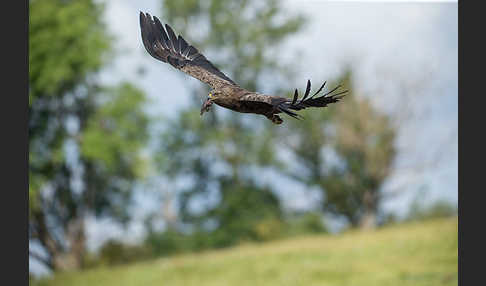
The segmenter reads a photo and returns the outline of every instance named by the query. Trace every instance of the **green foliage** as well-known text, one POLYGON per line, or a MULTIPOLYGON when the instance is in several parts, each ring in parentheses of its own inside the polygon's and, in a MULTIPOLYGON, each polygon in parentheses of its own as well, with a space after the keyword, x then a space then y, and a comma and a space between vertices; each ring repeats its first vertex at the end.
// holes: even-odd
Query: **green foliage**
POLYGON ((146 238, 144 244, 151 248, 151 253, 155 256, 165 256, 188 251, 196 251, 204 248, 203 247, 199 248, 200 243, 194 243, 198 238, 196 234, 189 235, 185 235, 182 233, 171 230, 161 232, 151 232, 146 238))
POLYGON ((103 245, 96 256, 96 259, 94 259, 90 266, 114 265, 118 265, 132 263, 138 261, 147 259, 152 257, 151 249, 148 248, 143 245, 128 245, 118 241, 113 240, 109 240, 103 245))
POLYGON ((433 203, 429 205, 423 205, 419 200, 415 200, 412 204, 406 217, 405 220, 410 221, 416 221, 432 219, 449 217, 456 216, 458 211, 456 206, 449 202, 444 200, 440 200, 433 203))
MULTIPOLYGON (((33 0, 29 2, 29 115, 30 119, 29 126, 29 194, 30 210, 39 209, 39 189, 48 182, 61 167, 64 157, 62 150, 64 141, 67 136, 66 131, 61 125, 66 118, 69 111, 76 112, 76 108, 71 105, 70 110, 63 104, 65 100, 76 100, 68 92, 72 92, 79 84, 85 82, 88 74, 98 71, 102 67, 104 57, 109 49, 109 39, 100 21, 101 8, 90 1, 33 0)), ((83 108, 91 108, 91 105, 83 104, 83 108)))
POLYGON ((389 173, 393 159, 395 155, 394 142, 395 132, 391 125, 389 117, 375 110, 367 98, 358 95, 355 88, 352 84, 352 75, 350 70, 336 81, 349 91, 340 103, 323 112, 309 111, 303 114, 309 122, 320 122, 320 124, 293 122, 289 124, 289 130, 282 130, 286 134, 294 134, 295 144, 288 144, 290 149, 305 170, 302 174, 294 177, 311 186, 318 186, 322 191, 324 196, 323 211, 345 216, 354 225, 360 224, 367 215, 375 216, 381 197, 379 192, 381 184, 389 173))
POLYGON ((123 286, 128 285, 202 285, 216 286, 221 285, 299 285, 392 285, 399 286, 458 285, 458 240, 457 217, 423 222, 412 223, 382 228, 375 231, 365 232, 350 231, 341 235, 315 235, 270 242, 264 244, 244 245, 225 250, 209 251, 202 253, 165 258, 112 268, 101 268, 80 272, 58 274, 35 285, 70 285, 74 286, 85 285, 123 286))
MULTIPOLYGON (((282 213, 279 202, 275 195, 269 189, 253 187, 249 185, 229 186, 230 181, 221 178, 222 184, 220 191, 222 196, 221 203, 207 208, 201 213, 194 214, 187 210, 188 200, 182 200, 181 219, 185 222, 194 225, 193 231, 185 233, 170 229, 166 231, 150 233, 145 242, 151 247, 156 255, 168 255, 181 252, 196 251, 212 248, 219 248, 246 241, 264 241, 281 237, 283 233, 284 222, 282 220, 282 213), (205 227, 209 221, 215 223, 215 227, 209 228, 205 227)), ((193 195, 186 191, 182 196, 193 195)), ((197 191, 192 190, 195 194, 197 191)))
POLYGON ((73 89, 79 82, 84 81, 87 75, 100 69, 106 60, 105 56, 109 49, 110 39, 107 35, 101 21, 102 7, 89 0, 66 1, 54 0, 30 0, 29 5, 29 95, 33 99, 40 96, 61 96, 66 92, 73 89))
POLYGON ((134 181, 144 172, 140 152, 147 138, 148 118, 142 110, 146 97, 139 89, 128 83, 123 83, 115 87, 100 86, 96 75, 109 59, 111 39, 102 23, 102 5, 90 0, 69 1, 53 0, 31 0, 29 4, 29 206, 29 239, 38 241, 50 255, 46 265, 54 269, 82 267, 85 249, 84 218, 88 215, 109 216, 122 221, 128 220, 127 206, 134 181))
MULTIPOLYGON (((148 119, 142 109, 142 106, 145 100, 145 95, 139 90, 127 82, 117 87, 108 90, 104 93, 98 96, 103 102, 96 111, 89 119, 86 127, 82 135, 81 155, 88 160, 95 160, 101 164, 104 169, 108 172, 116 174, 121 168, 133 168, 133 174, 137 173, 137 168, 142 168, 141 158, 137 154, 137 150, 143 147, 143 143, 147 140, 147 134, 141 131, 147 129, 148 123, 148 119)), ((142 169, 138 173, 143 174, 142 169)))
POLYGON ((29 220, 32 216, 33 211, 34 212, 39 211, 39 192, 40 186, 43 184, 38 180, 40 180, 40 176, 33 176, 31 172, 29 172, 29 191, 28 189, 29 195, 29 220))
POLYGON ((308 212, 310 213, 305 213, 295 217, 290 218, 287 223, 286 230, 286 235, 291 236, 307 234, 312 233, 328 233, 328 229, 324 222, 323 222, 321 214, 314 212, 308 212))
POLYGON ((210 209, 207 213, 208 218, 215 219, 218 223, 218 228, 215 232, 219 238, 221 246, 225 246, 242 241, 255 241, 267 240, 273 237, 278 237, 279 235, 281 220, 281 211, 279 202, 275 195, 268 189, 248 186, 235 186, 232 179, 229 178, 221 182, 222 204, 210 209))

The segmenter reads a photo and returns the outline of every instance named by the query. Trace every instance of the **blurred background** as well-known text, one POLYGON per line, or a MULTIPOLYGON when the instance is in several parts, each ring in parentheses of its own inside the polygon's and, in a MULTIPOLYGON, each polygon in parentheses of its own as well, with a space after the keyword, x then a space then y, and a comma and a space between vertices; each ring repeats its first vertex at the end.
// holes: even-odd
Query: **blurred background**
MULTIPOLYGON (((49 285, 86 285, 85 276, 101 284, 115 264, 123 267, 178 257, 241 245, 267 245, 304 237, 318 237, 315 254, 332 239, 369 235, 371 241, 382 241, 368 257, 385 256, 380 268, 368 270, 370 285, 389 283, 396 285, 437 285, 457 282, 458 107, 458 10, 456 1, 394 2, 211 0, 140 0, 29 0, 29 271, 32 281, 49 285), (302 93, 309 78, 315 91, 327 79, 329 90, 340 83, 351 92, 339 103, 323 109, 305 110, 301 121, 286 117, 282 125, 274 125, 262 116, 236 113, 216 107, 201 117, 198 110, 210 89, 199 81, 151 57, 142 46, 139 24, 139 11, 147 12, 170 25, 240 86, 267 94, 291 97, 296 87, 302 93), (422 255, 429 242, 437 247, 432 260, 415 270, 386 271, 387 258, 398 254, 384 251, 386 242, 372 236, 383 230, 409 224, 422 225, 423 236, 417 229, 397 230, 397 237, 423 237, 414 249, 422 255), (434 233, 443 235, 445 245, 430 240, 434 233), (95 276, 97 269, 103 269, 105 278, 95 276)), ((262 268, 254 267, 251 271, 236 264, 232 271, 254 274, 257 284, 268 285, 273 277, 285 278, 284 263, 277 258, 267 280, 258 276, 262 268)), ((169 285, 192 285, 184 279, 192 275, 203 285, 201 276, 220 277, 220 273, 201 273, 191 268, 172 274, 169 285)), ((303 285, 354 285, 351 280, 328 282, 329 275, 312 275, 303 285)), ((306 270, 325 271, 329 258, 305 260, 306 270)), ((400 258, 403 264, 415 264, 416 254, 400 258)), ((369 248, 355 244, 354 255, 369 248)), ((299 270, 299 256, 289 268, 299 270)), ((350 273, 364 273, 357 263, 350 273)), ((227 285, 240 285, 223 275, 227 285)), ((166 279, 150 276, 155 285, 166 279)), ((295 242, 296 253, 304 246, 295 242)), ((334 260, 346 266, 349 261, 334 260)))

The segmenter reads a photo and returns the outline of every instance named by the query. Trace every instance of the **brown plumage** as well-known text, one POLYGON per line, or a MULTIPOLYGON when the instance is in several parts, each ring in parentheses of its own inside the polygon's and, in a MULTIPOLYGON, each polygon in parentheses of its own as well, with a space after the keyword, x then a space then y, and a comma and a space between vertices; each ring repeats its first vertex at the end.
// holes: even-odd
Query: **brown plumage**
POLYGON ((294 118, 299 118, 298 114, 294 112, 309 107, 324 107, 331 103, 336 102, 346 94, 347 90, 337 92, 338 86, 320 97, 315 97, 325 87, 326 81, 315 94, 309 97, 311 86, 310 80, 307 81, 306 91, 302 99, 298 100, 298 92, 296 88, 293 99, 283 97, 266 95, 256 92, 249 91, 241 87, 219 70, 194 47, 186 42, 181 36, 176 36, 170 25, 163 26, 157 17, 140 12, 140 22, 142 41, 148 53, 153 57, 174 67, 211 86, 212 90, 201 108, 201 115, 210 109, 213 103, 231 110, 244 113, 252 113, 264 115, 274 123, 279 124, 284 121, 276 114, 284 113, 294 118))

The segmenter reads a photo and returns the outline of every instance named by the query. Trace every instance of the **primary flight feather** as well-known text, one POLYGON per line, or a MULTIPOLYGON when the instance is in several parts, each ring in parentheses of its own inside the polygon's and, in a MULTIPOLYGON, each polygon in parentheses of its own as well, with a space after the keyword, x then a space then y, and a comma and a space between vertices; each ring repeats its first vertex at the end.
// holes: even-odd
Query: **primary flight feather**
POLYGON ((169 25, 165 24, 165 30, 158 18, 147 13, 140 12, 140 23, 142 40, 146 50, 153 57, 172 66, 209 85, 212 89, 201 108, 201 115, 210 109, 213 103, 231 110, 244 113, 253 113, 263 115, 276 124, 280 124, 284 121, 277 114, 284 113, 294 118, 299 118, 298 114, 294 112, 309 107, 324 107, 331 103, 337 102, 344 96, 347 91, 337 91, 340 85, 318 97, 314 97, 321 92, 327 82, 325 82, 312 96, 308 97, 311 89, 311 83, 308 79, 304 96, 299 101, 297 88, 292 99, 284 97, 266 95, 256 92, 249 91, 241 87, 219 70, 194 47, 186 42, 181 36, 177 36, 169 25))

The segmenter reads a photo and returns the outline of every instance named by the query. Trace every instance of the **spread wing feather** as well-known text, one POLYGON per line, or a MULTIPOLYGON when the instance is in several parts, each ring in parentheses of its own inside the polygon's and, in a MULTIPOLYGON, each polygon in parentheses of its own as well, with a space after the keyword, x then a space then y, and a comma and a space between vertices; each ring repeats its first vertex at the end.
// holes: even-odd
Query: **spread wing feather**
POLYGON ((281 97, 271 96, 254 92, 247 93, 240 97, 239 100, 244 106, 254 110, 254 113, 266 113, 284 113, 298 120, 300 115, 294 112, 310 107, 326 107, 328 104, 337 102, 348 92, 347 90, 335 92, 342 86, 340 85, 336 86, 335 88, 318 97, 314 97, 319 94, 327 83, 325 81, 320 88, 313 95, 309 97, 311 86, 310 79, 307 82, 306 90, 302 99, 298 100, 298 91, 296 88, 292 99, 281 97))
POLYGON ((327 92, 323 95, 319 97, 314 98, 325 86, 326 82, 319 88, 317 92, 312 95, 311 97, 307 98, 310 92, 310 86, 311 88, 310 80, 308 80, 305 94, 301 100, 297 100, 298 96, 298 92, 296 88, 292 101, 289 99, 279 100, 275 102, 275 105, 278 110, 291 116, 297 119, 299 115, 291 111, 292 110, 298 111, 310 107, 326 107, 328 104, 337 102, 348 92, 347 90, 335 92, 342 86, 339 85, 327 92))
POLYGON ((156 16, 153 17, 149 14, 140 12, 140 23, 142 40, 145 48, 151 56, 163 62, 169 63, 176 68, 209 85, 214 89, 222 87, 226 85, 237 85, 233 81, 219 70, 194 47, 186 42, 181 35, 177 36, 169 25, 165 24, 165 28, 156 16))

